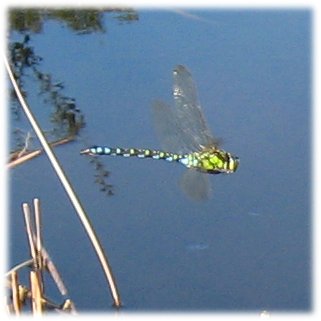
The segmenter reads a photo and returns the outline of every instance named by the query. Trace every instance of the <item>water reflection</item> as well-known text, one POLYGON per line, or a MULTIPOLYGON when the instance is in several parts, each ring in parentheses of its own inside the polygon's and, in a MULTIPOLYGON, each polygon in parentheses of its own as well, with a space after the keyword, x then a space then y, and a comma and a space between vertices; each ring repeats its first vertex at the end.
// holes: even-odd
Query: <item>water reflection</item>
POLYGON ((105 13, 109 13, 113 15, 113 17, 121 23, 137 21, 139 18, 138 14, 135 10, 128 8, 107 8, 105 9, 63 9, 59 10, 51 9, 16 9, 10 10, 9 17, 9 26, 11 31, 34 33, 39 33, 43 31, 44 24, 49 20, 56 20, 66 25, 74 32, 82 34, 87 34, 97 32, 107 32, 103 22, 105 13))
MULTIPOLYGON (((52 71, 43 71, 42 66, 44 62, 44 58, 38 54, 36 49, 33 45, 33 36, 42 32, 45 24, 50 20, 55 20, 65 25, 75 33, 82 34, 105 33, 107 29, 104 24, 104 16, 107 12, 120 23, 138 21, 138 15, 133 9, 120 9, 59 10, 33 9, 14 9, 9 11, 9 29, 10 33, 8 47, 9 58, 18 84, 24 97, 33 96, 27 90, 30 79, 35 80, 38 87, 38 96, 48 108, 48 118, 51 128, 44 128, 47 138, 53 145, 70 142, 80 135, 81 129, 85 127, 85 116, 78 106, 75 98, 67 94, 63 80, 57 80, 52 71)), ((14 166, 41 154, 41 149, 35 150, 35 143, 31 138, 35 136, 19 127, 12 129, 11 136, 13 137, 9 161, 15 161, 14 166), (16 162, 19 157, 20 161, 16 162)), ((106 181, 110 173, 99 160, 91 160, 95 170, 94 181, 100 186, 100 190, 108 195, 113 195, 112 186, 106 181)), ((10 99, 11 110, 16 122, 19 124, 20 116, 20 107, 13 90, 11 90, 10 99)))

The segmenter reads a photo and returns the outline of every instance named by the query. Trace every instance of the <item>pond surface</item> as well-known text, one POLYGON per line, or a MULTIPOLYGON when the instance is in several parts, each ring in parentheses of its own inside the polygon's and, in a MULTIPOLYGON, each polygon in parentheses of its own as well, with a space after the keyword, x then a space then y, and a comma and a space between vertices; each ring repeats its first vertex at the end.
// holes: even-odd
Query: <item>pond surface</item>
MULTIPOLYGON (((109 258, 126 311, 296 311, 309 311, 311 307, 311 136, 311 12, 304 10, 281 11, 221 10, 180 10, 157 11, 139 10, 124 12, 96 12, 80 28, 65 17, 44 15, 33 24, 22 27, 13 24, 8 44, 19 43, 33 51, 20 76, 29 103, 40 124, 52 139, 76 132, 77 139, 54 150, 92 222, 109 258), (91 157, 78 154, 81 149, 98 144, 116 147, 161 148, 154 130, 151 112, 152 102, 159 98, 172 106, 172 69, 179 64, 187 66, 196 82, 203 111, 211 130, 222 142, 222 148, 240 157, 240 166, 235 174, 209 176, 213 191, 210 200, 196 202, 186 197, 179 187, 179 180, 186 169, 178 164, 139 158, 101 157, 93 161, 91 157)), ((21 209, 21 202, 31 202, 37 196, 42 202, 44 244, 59 270, 77 308, 84 311, 112 311, 112 302, 100 265, 77 216, 46 156, 42 155, 10 170, 10 228, 9 241, 10 265, 15 265, 29 257, 21 209)), ((30 149, 38 148, 39 144, 17 102, 10 101, 10 151, 17 149, 17 140, 24 140, 30 132, 30 149)))

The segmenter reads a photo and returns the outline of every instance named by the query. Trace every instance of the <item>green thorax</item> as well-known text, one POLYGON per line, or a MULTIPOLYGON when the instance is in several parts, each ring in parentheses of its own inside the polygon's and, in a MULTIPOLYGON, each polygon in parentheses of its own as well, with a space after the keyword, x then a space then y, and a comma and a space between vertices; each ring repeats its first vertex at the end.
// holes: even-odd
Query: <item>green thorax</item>
POLYGON ((210 147, 198 152, 194 152, 187 155, 180 161, 184 165, 189 168, 194 168, 203 172, 208 173, 216 174, 217 173, 230 173, 235 172, 238 166, 239 162, 238 158, 223 150, 218 149, 215 147, 210 147))

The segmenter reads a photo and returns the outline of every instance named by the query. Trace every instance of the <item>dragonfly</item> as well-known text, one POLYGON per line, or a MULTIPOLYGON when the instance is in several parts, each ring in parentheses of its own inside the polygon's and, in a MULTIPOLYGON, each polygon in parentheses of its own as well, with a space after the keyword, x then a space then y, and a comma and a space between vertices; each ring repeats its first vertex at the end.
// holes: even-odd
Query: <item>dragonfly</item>
POLYGON ((97 145, 81 150, 80 154, 91 155, 104 155, 128 157, 148 158, 153 159, 180 163, 188 169, 183 175, 180 182, 180 186, 187 196, 195 200, 203 200, 209 198, 211 190, 207 174, 219 174, 223 173, 227 174, 234 173, 237 169, 239 165, 239 158, 220 148, 219 140, 214 137, 211 132, 202 111, 198 96, 196 85, 189 70, 184 65, 177 65, 173 71, 173 88, 174 108, 161 101, 155 101, 153 105, 153 113, 155 129, 162 146, 162 150, 156 150, 152 149, 111 147, 97 145))

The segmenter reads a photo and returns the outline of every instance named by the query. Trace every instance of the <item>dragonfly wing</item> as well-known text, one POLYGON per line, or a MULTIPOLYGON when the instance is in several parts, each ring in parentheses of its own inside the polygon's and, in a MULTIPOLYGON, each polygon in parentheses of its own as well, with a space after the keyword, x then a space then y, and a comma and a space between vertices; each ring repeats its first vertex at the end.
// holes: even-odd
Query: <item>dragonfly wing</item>
POLYGON ((187 196, 194 200, 198 201, 202 201, 208 199, 210 196, 211 190, 208 175, 204 175, 204 174, 198 171, 193 169, 188 169, 183 175, 180 181, 180 186, 181 188, 187 196))
POLYGON ((188 141, 185 141, 190 137, 186 137, 184 133, 181 129, 178 120, 177 116, 173 109, 166 104, 160 101, 155 101, 152 106, 153 118, 155 130, 159 140, 162 148, 171 152, 180 153, 186 153, 190 152, 188 141))
POLYGON ((173 94, 176 108, 175 113, 177 116, 177 121, 182 131, 184 131, 185 135, 190 143, 190 149, 197 150, 204 146, 216 145, 219 143, 213 137, 208 127, 202 112, 198 97, 196 86, 189 71, 183 65, 178 65, 173 72, 174 83, 173 88, 173 94))

